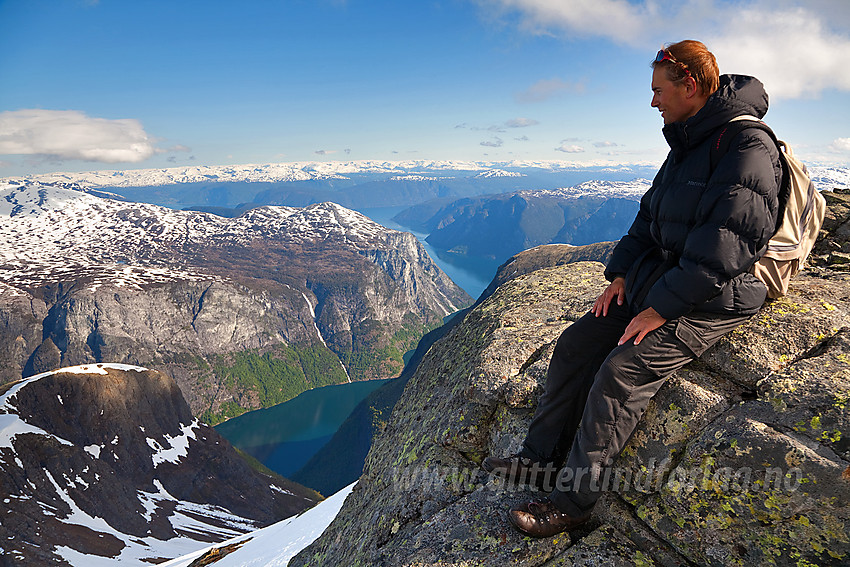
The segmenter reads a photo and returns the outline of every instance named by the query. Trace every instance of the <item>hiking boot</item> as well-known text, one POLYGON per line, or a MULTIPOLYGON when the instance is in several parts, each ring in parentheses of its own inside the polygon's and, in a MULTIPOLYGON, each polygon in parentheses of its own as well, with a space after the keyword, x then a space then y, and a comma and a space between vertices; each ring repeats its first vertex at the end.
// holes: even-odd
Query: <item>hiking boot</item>
POLYGON ((546 491, 553 490, 558 469, 554 462, 540 463, 529 458, 516 455, 504 458, 490 456, 484 459, 481 466, 486 471, 497 475, 512 483, 527 484, 534 486, 546 491))
POLYGON ((560 511, 547 497, 541 500, 525 503, 510 509, 508 516, 509 521, 516 530, 527 536, 539 538, 551 537, 560 533, 571 530, 585 523, 591 516, 590 512, 576 518, 560 511))

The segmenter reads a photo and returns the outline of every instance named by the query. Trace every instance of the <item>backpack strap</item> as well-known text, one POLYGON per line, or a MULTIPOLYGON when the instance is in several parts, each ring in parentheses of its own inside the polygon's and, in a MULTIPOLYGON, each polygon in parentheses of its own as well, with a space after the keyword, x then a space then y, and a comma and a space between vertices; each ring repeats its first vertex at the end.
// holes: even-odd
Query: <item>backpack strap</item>
POLYGON ((710 171, 713 172, 720 160, 728 151, 732 141, 743 131, 749 128, 754 128, 762 130, 768 133, 773 141, 778 145, 778 141, 772 129, 766 124, 755 116, 744 115, 732 119, 721 128, 719 133, 712 142, 710 153, 710 171))
POLYGON ((778 197, 779 205, 776 225, 775 229, 778 230, 782 223, 785 206, 788 200, 790 191, 789 174, 789 166, 786 161, 784 152, 785 144, 778 139, 770 127, 755 116, 743 115, 731 120, 721 128, 719 133, 712 141, 710 149, 710 172, 714 172, 720 160, 728 151, 732 142, 740 133, 749 128, 759 129, 767 133, 773 141, 779 151, 780 161, 783 172, 778 197))

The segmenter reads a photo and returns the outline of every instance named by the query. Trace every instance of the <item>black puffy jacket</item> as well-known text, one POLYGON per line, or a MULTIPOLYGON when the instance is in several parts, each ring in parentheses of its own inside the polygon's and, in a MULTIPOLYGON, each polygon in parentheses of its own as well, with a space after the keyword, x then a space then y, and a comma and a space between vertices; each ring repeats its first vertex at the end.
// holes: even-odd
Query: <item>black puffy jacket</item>
POLYGON ((762 118, 768 110, 768 98, 761 82, 751 76, 723 75, 718 89, 697 113, 686 121, 665 125, 663 131, 671 150, 648 191, 642 198, 639 211, 626 236, 618 243, 606 268, 606 276, 609 280, 625 275, 627 298, 636 311, 652 306, 664 319, 673 319, 692 311, 744 315, 756 313, 766 298, 766 286, 747 271, 763 253, 776 225, 779 187, 782 173, 779 151, 767 133, 754 128, 745 129, 731 142, 728 152, 720 158, 712 172, 710 162, 710 145, 730 119, 746 114, 762 118))

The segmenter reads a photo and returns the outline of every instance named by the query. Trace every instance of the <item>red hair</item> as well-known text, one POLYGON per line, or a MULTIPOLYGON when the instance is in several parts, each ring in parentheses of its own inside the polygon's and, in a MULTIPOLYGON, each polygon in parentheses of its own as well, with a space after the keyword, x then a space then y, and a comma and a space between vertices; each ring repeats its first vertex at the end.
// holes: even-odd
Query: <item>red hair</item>
POLYGON ((667 71, 668 78, 674 82, 684 79, 689 75, 693 77, 699 89, 706 95, 710 95, 719 88, 719 69, 715 57, 706 47, 703 43, 695 40, 684 40, 667 46, 665 50, 675 61, 667 59, 660 62, 653 61, 652 68, 663 66, 667 71))

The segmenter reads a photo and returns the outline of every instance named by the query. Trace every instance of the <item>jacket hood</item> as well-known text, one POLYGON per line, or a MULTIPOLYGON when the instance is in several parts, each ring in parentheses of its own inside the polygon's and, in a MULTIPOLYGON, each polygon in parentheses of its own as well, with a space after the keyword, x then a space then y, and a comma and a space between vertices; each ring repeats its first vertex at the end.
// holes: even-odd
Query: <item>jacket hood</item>
POLYGON ((719 87, 708 99, 703 107, 693 116, 686 121, 664 125, 662 132, 673 150, 683 150, 700 144, 718 128, 737 116, 752 115, 760 119, 764 117, 768 110, 769 100, 763 84, 757 78, 743 75, 726 74, 721 76, 719 87))

